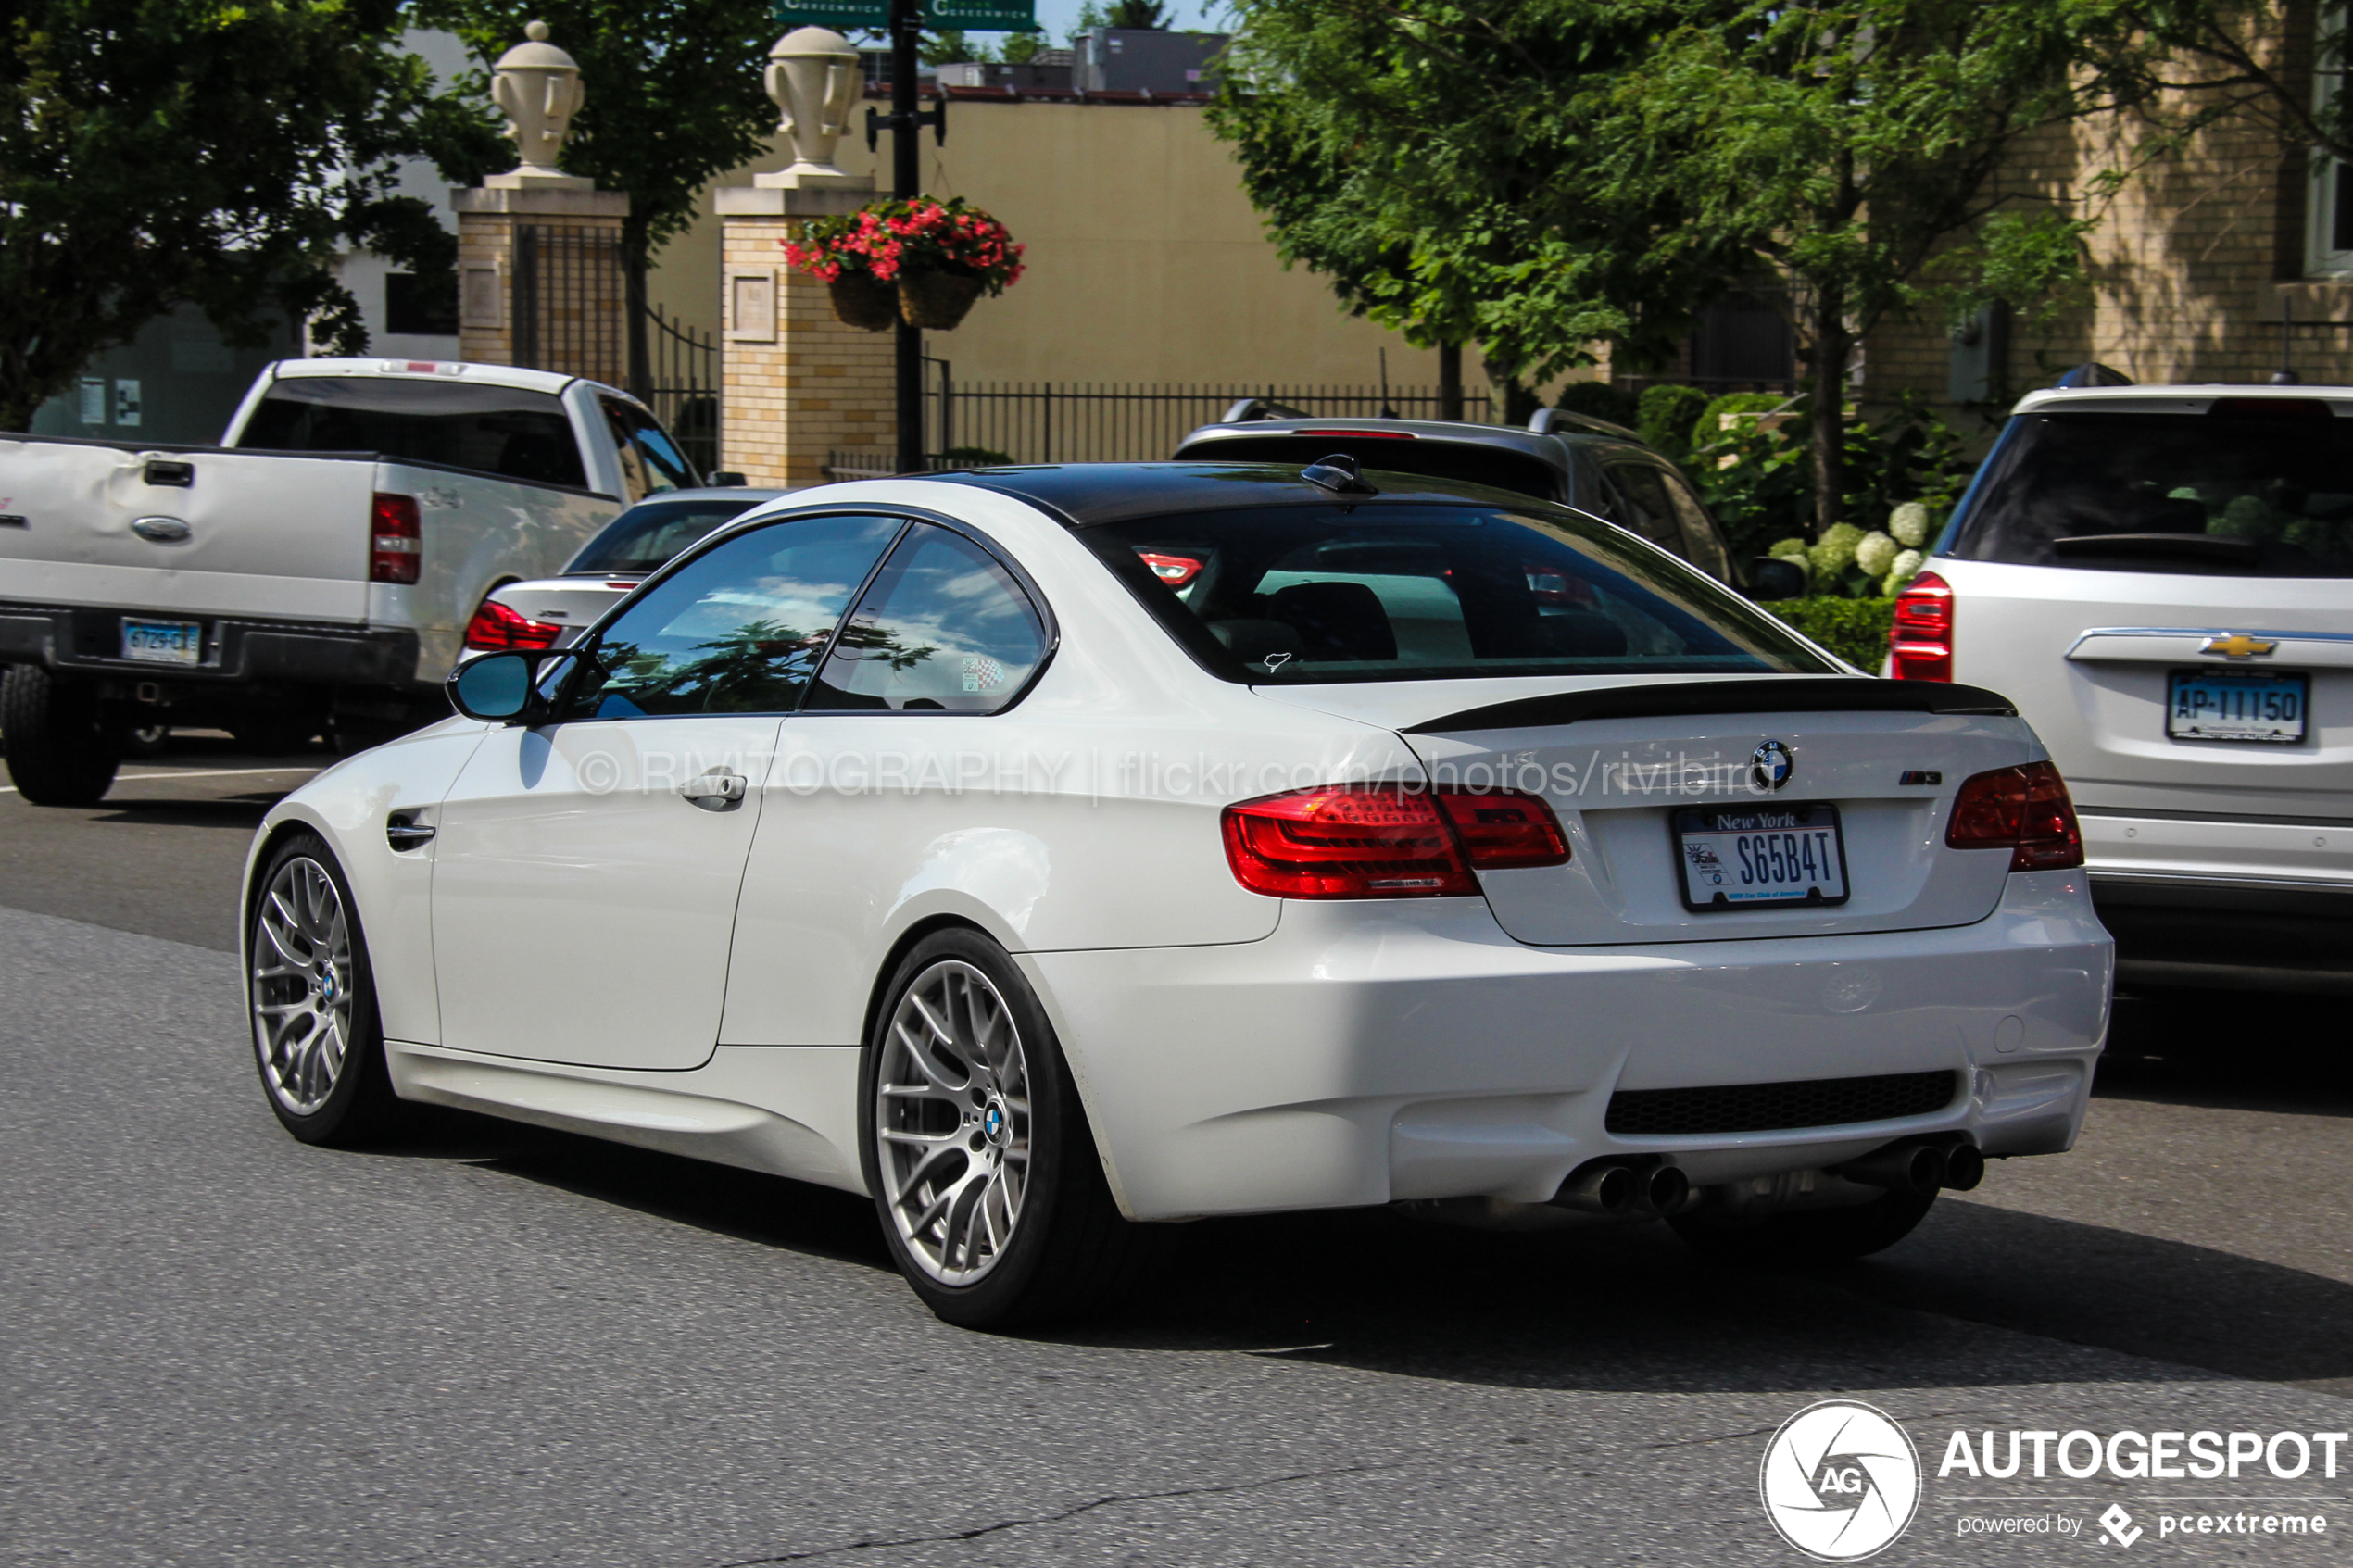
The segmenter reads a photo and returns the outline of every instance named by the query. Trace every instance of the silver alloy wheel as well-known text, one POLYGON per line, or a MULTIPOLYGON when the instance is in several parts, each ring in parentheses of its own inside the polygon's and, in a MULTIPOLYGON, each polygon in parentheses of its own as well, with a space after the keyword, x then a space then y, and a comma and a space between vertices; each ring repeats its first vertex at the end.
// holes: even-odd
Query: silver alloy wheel
POLYGON ((307 1116, 318 1111, 332 1094, 350 1052, 353 962, 348 922, 334 883, 319 861, 297 856, 280 868, 262 898, 255 921, 251 988, 257 1047, 271 1093, 290 1113, 307 1116))
POLYGON ((961 960, 944 960, 925 969, 905 990, 891 1019, 876 1079, 875 1114, 877 1162, 888 1210, 900 1236, 925 1273, 942 1284, 963 1286, 981 1279, 1002 1259, 1018 1225, 1030 1171, 1032 1131, 1029 1074, 1018 1027, 1000 992, 983 972, 961 960))

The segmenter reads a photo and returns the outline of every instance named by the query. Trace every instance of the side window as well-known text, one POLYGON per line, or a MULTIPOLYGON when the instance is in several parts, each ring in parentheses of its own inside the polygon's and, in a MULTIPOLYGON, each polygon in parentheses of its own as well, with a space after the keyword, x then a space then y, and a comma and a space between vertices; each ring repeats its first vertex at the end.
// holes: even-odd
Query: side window
POLYGON ((1630 515, 1614 520, 1678 556, 1683 554, 1682 531, 1662 471, 1643 461, 1623 459, 1606 464, 1607 475, 1629 504, 1630 515))
POLYGON ((698 487, 699 483, 691 467, 666 432, 643 410, 611 397, 599 399, 622 467, 625 502, 633 505, 651 495, 698 487))
POLYGON ((1684 558, 1718 581, 1730 583, 1733 581, 1729 556, 1716 525, 1688 482, 1678 472, 1661 470, 1661 477, 1679 517, 1685 544, 1684 558))
POLYGON ((894 517, 833 516, 784 521, 729 539, 686 565, 623 613, 598 639, 564 710, 567 719, 623 718, 681 714, 789 712, 798 705, 817 660, 850 600, 903 524, 894 517))
POLYGON ((1042 618, 1023 589, 985 550, 951 530, 918 522, 900 543, 845 627, 805 705, 812 709, 877 709, 990 713, 998 710, 1021 690, 1045 657, 1047 639, 1042 618))

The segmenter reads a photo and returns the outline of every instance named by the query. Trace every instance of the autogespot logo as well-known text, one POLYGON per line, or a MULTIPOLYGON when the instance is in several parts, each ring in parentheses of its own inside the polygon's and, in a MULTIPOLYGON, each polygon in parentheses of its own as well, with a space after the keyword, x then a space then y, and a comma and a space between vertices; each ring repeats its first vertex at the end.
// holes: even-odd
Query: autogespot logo
POLYGON ((1871 1557, 1899 1538, 1911 1524, 1920 1499, 1922 1465, 1906 1431, 1881 1411, 1858 1402, 1833 1400, 1810 1405, 1782 1424, 1768 1444, 1760 1467, 1760 1490, 1767 1515, 1781 1537, 1799 1551, 1822 1562, 1847 1562, 1871 1557))

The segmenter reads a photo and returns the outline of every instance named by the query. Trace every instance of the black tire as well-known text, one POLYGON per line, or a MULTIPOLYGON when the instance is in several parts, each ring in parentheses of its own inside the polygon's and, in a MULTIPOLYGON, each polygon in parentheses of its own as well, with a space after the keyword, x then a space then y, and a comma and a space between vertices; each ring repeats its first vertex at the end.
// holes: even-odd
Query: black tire
POLYGON ((12 664, 0 676, 0 735, 11 780, 25 801, 40 806, 82 806, 97 803, 109 789, 120 761, 107 731, 94 689, 85 683, 60 677, 38 665, 12 664))
POLYGON ((935 933, 911 949, 893 971, 863 1055, 860 1083, 862 1164, 892 1258, 918 1296, 943 1321, 972 1329, 1005 1330, 1088 1316, 1115 1305, 1133 1286, 1159 1246, 1161 1227, 1136 1224, 1118 1214, 1065 1060, 1038 998, 1000 947, 976 932, 962 929, 935 933), (921 1135, 943 1140, 929 1155, 895 1152, 887 1173, 877 1095, 897 1015, 912 989, 963 985, 981 1009, 989 999, 969 978, 976 972, 1013 1024, 1013 1059, 1024 1065, 1019 1080, 963 1062, 950 1040, 932 1035, 939 1063, 963 1073, 966 1087, 917 1098, 894 1097, 894 1117, 942 1121, 942 1129, 921 1135), (967 1251, 977 1271, 968 1281, 946 1280, 930 1233, 939 1231, 950 1265, 958 1253, 952 1226, 962 1211, 969 1236, 990 1203, 989 1182, 1003 1195, 1016 1168, 1023 1172, 1008 1238, 983 1261, 967 1251), (914 1162, 903 1185, 910 1210, 944 1181, 951 1188, 969 1171, 977 1200, 952 1202, 938 1222, 910 1239, 892 1198, 901 1161, 914 1162), (983 1165, 988 1112, 1009 1084, 1026 1090, 1000 1098, 1026 1102, 1026 1125, 1016 1110, 1004 1112, 1004 1138, 994 1171, 983 1165), (1017 1165, 1012 1157, 1014 1141, 1026 1139, 1027 1158, 1017 1165))
POLYGON ((1849 1208, 1813 1210, 1746 1218, 1711 1215, 1705 1210, 1669 1217, 1667 1223, 1686 1243, 1711 1258, 1745 1264, 1823 1264, 1851 1261, 1883 1250, 1906 1237, 1928 1214, 1938 1195, 1890 1191, 1868 1203, 1849 1208))
MULTIPOLYGON (((364 1147, 407 1128, 414 1110, 393 1091, 384 1050, 381 1022, 366 944, 347 883, 326 843, 311 834, 290 836, 272 852, 254 885, 245 924, 249 1022, 256 1062, 269 1107, 290 1134, 307 1144, 343 1148, 364 1147), (272 1036, 272 1024, 286 1022, 283 1013, 265 1010, 294 995, 296 987, 289 977, 267 975, 265 970, 285 967, 295 953, 272 942, 263 927, 283 876, 306 865, 321 872, 334 892, 347 937, 347 955, 340 963, 325 953, 337 972, 333 991, 348 997, 340 1052, 322 1086, 316 1075, 292 1068, 286 1033, 272 1036)), ((309 996, 319 997, 319 985, 307 984, 309 996)))

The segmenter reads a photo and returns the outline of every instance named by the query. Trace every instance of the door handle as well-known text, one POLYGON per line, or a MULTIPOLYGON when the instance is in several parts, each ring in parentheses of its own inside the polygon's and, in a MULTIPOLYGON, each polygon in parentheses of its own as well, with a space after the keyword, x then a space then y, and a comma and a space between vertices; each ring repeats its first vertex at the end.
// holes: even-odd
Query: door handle
POLYGON ((688 781, 680 787, 680 794, 691 803, 704 810, 724 811, 740 804, 746 796, 747 781, 743 775, 723 771, 707 773, 688 781))

